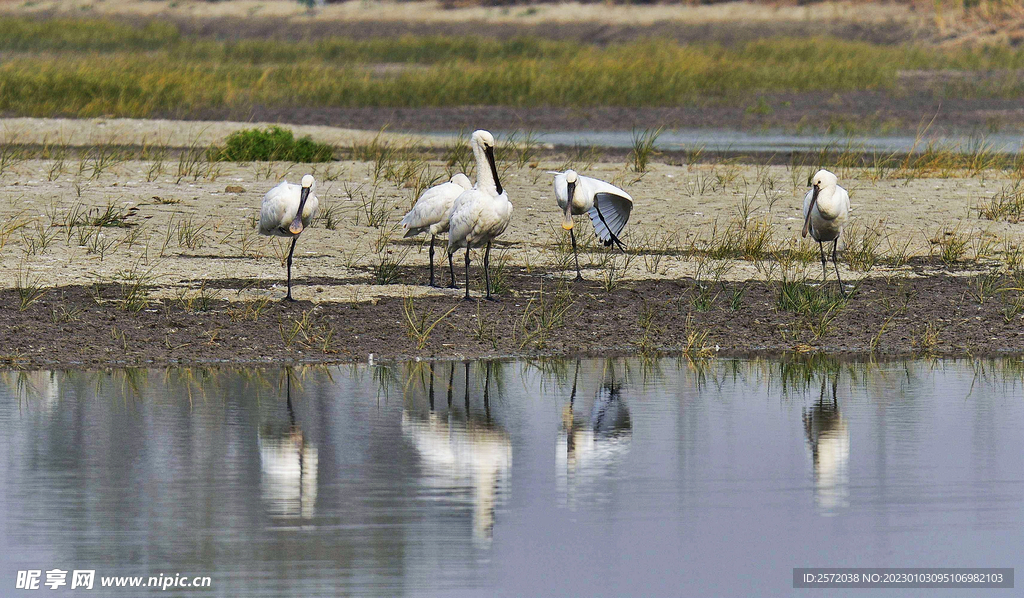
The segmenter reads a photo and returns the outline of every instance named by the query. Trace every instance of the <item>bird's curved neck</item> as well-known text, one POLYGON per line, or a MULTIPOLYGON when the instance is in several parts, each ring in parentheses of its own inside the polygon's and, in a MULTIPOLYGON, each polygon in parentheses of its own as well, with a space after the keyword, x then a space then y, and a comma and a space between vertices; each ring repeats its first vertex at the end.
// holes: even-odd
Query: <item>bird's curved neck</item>
POLYGON ((496 164, 493 164, 482 144, 474 144, 473 149, 476 160, 476 165, 477 177, 476 188, 491 195, 499 195, 501 192, 500 183, 497 177, 496 164))
POLYGON ((840 208, 837 196, 837 188, 834 184, 823 188, 819 191, 816 202, 817 210, 826 218, 833 218, 838 215, 840 208))

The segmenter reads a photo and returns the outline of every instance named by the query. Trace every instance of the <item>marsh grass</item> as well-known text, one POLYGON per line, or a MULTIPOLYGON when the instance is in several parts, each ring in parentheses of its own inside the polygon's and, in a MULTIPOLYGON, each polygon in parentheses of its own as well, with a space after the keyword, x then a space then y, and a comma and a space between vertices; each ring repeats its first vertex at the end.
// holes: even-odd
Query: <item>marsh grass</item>
POLYGON ((33 228, 26 227, 22 229, 22 247, 27 257, 31 256, 45 251, 58 234, 58 231, 52 229, 49 225, 37 220, 33 228))
POLYGON ((978 207, 979 217, 990 220, 1020 223, 1024 214, 1024 179, 1019 172, 1015 172, 1009 183, 1003 185, 987 206, 978 207))
POLYGON ((317 215, 313 225, 315 226, 319 224, 328 230, 336 230, 340 221, 340 210, 338 206, 332 204, 332 205, 321 207, 317 215))
POLYGON ((206 281, 202 281, 196 289, 186 287, 179 290, 176 297, 178 305, 187 313, 193 314, 212 310, 217 299, 216 293, 206 285, 206 281))
POLYGON ((858 272, 870 272, 881 259, 880 249, 883 238, 879 232, 859 222, 854 221, 844 232, 846 245, 843 255, 852 270, 858 272))
POLYGON ((576 143, 571 147, 566 150, 564 158, 556 170, 563 171, 570 169, 584 172, 590 169, 603 158, 603 152, 600 148, 592 146, 587 146, 576 143))
POLYGON ((655 231, 639 233, 635 238, 633 251, 641 256, 646 272, 655 275, 663 272, 661 265, 663 258, 668 255, 676 255, 680 253, 678 246, 678 234, 655 231))
POLYGON ((641 356, 649 356, 655 353, 657 348, 655 337, 661 333, 661 328, 657 326, 657 309, 645 301, 642 305, 638 318, 638 323, 639 333, 635 343, 637 350, 641 356))
POLYGON ((59 224, 56 223, 56 217, 52 218, 54 225, 64 227, 69 230, 79 227, 107 227, 126 228, 134 225, 128 220, 137 213, 137 208, 127 208, 108 204, 104 207, 86 208, 82 203, 75 203, 62 217, 59 224))
POLYGON ((372 274, 377 285, 387 285, 395 283, 398 279, 398 273, 409 252, 409 248, 396 246, 393 241, 400 229, 398 225, 391 227, 379 227, 373 242, 372 274))
POLYGON ((695 266, 693 278, 693 286, 689 294, 690 305, 696 312, 704 312, 712 310, 716 300, 722 291, 724 278, 733 266, 728 260, 714 259, 706 254, 694 254, 695 266))
POLYGON ((408 335, 416 341, 418 350, 424 349, 434 328, 452 313, 458 309, 457 305, 439 316, 429 311, 417 311, 415 301, 412 297, 406 297, 403 302, 403 313, 408 335))
POLYGON ((683 355, 689 359, 704 359, 712 356, 714 352, 714 348, 708 345, 707 340, 710 330, 706 327, 695 325, 692 314, 688 314, 684 326, 685 343, 681 351, 683 355))
POLYGON ((32 304, 48 292, 48 289, 40 282, 38 278, 31 276, 27 273, 19 270, 15 283, 15 288, 17 292, 19 300, 18 311, 24 311, 32 304))
POLYGON ((270 298, 266 297, 261 297, 244 301, 228 309, 227 312, 232 322, 245 321, 250 321, 257 322, 267 308, 270 304, 270 298))
POLYGON ((849 296, 845 297, 836 289, 834 284, 819 285, 814 287, 804 275, 783 275, 777 283, 778 293, 777 306, 780 310, 792 312, 798 315, 807 317, 837 314, 848 304, 849 296))
POLYGON ((656 147, 657 140, 663 132, 663 127, 659 127, 655 129, 634 130, 632 136, 632 148, 628 160, 630 169, 637 174, 642 174, 647 172, 649 163, 652 157, 657 154, 656 147))
POLYGON ((151 304, 150 292, 155 280, 153 269, 143 270, 138 263, 134 267, 118 270, 114 275, 114 282, 119 286, 120 296, 118 303, 122 310, 132 313, 137 313, 151 304))
POLYGON ((13 234, 27 226, 29 221, 22 218, 22 213, 19 213, 9 218, 4 222, 0 222, 0 249, 3 249, 7 242, 13 234))
POLYGON ((960 262, 966 257, 971 244, 971 240, 969 235, 961 231, 959 224, 952 226, 941 227, 931 240, 933 251, 937 249, 939 258, 947 267, 951 267, 960 262))
POLYGON ((1020 48, 996 52, 967 45, 949 48, 908 45, 889 46, 824 37, 805 39, 776 37, 724 46, 717 44, 684 44, 668 39, 649 39, 598 45, 520 37, 502 39, 468 36, 410 36, 361 39, 350 38, 213 40, 182 36, 172 24, 157 21, 133 23, 92 19, 51 21, 7 16, 0 23, 0 29, 19 32, 13 39, 0 38, 0 51, 14 52, 0 67, 0 106, 6 113, 28 115, 122 116, 137 117, 217 108, 355 106, 407 107, 457 105, 569 106, 676 106, 712 98, 747 106, 753 93, 898 89, 900 70, 973 69, 1006 74, 939 85, 932 93, 1008 97, 1019 95, 1022 84, 1014 74, 1024 60, 1020 48), (408 65, 387 74, 373 71, 381 62, 408 65), (24 33, 57 21, 36 39, 24 33), (140 52, 140 39, 153 41, 140 52), (150 35, 157 28, 167 34, 150 35), (598 79, 603 85, 586 85, 598 79))
POLYGON ((496 252, 496 255, 492 261, 490 276, 492 293, 500 295, 506 294, 513 291, 510 278, 509 254, 507 246, 496 252))
POLYGON ((911 345, 920 351, 925 354, 931 354, 939 346, 941 331, 941 325, 934 322, 929 322, 918 329, 911 341, 911 345))
POLYGON ((453 176, 458 173, 464 174, 472 179, 475 168, 475 160, 465 131, 460 131, 460 133, 445 143, 441 160, 445 163, 446 172, 449 177, 453 176))
POLYGON ((505 167, 501 170, 503 175, 514 166, 518 171, 534 161, 539 149, 539 140, 534 130, 513 130, 500 143, 495 152, 495 161, 505 167))
POLYGON ((317 312, 318 308, 314 307, 302 313, 299 319, 290 319, 287 323, 279 321, 279 328, 283 343, 289 348, 294 344, 298 344, 304 347, 314 349, 324 354, 336 353, 336 350, 331 349, 331 342, 334 336, 333 327, 327 322, 323 321, 317 312))
POLYGON ((203 246, 207 239, 206 231, 208 226, 206 222, 196 223, 193 214, 179 218, 175 229, 179 247, 195 250, 203 246))
POLYGON ((26 160, 27 156, 24 149, 18 145, 18 135, 7 132, 0 143, 0 177, 9 172, 12 168, 26 160))
MULTIPOLYGON (((384 227, 392 211, 392 205, 387 195, 375 184, 371 186, 369 193, 364 191, 364 184, 352 185, 346 182, 343 186, 344 192, 349 200, 358 204, 360 214, 364 217, 366 225, 378 229, 384 227)), ((355 225, 359 225, 358 217, 355 225)))
POLYGON ((541 350, 547 346, 549 338, 553 331, 565 325, 566 318, 575 303, 569 285, 564 281, 559 281, 554 292, 545 293, 543 283, 535 296, 530 297, 513 331, 513 342, 517 342, 520 350, 529 345, 541 350))

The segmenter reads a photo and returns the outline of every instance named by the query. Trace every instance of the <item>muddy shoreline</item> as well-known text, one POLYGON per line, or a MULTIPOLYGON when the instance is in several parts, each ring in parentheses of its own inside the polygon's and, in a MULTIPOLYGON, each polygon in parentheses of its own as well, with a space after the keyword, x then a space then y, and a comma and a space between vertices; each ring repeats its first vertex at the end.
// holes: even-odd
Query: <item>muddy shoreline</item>
MULTIPOLYGON (((344 363, 374 360, 479 358, 627 354, 683 354, 692 358, 769 356, 795 352, 882 358, 920 355, 953 357, 1024 354, 1024 328, 1019 314, 1007 318, 1014 297, 998 293, 978 299, 978 277, 950 275, 864 279, 857 284, 848 303, 833 313, 798 314, 779 307, 779 283, 753 280, 699 285, 692 279, 622 281, 609 292, 602 281, 566 282, 558 274, 512 268, 499 301, 462 301, 461 292, 413 298, 387 297, 361 303, 268 301, 260 307, 251 302, 215 300, 189 306, 175 299, 152 300, 135 312, 125 308, 121 289, 114 285, 54 287, 20 312, 18 291, 0 290, 0 366, 7 368, 86 368, 185 365, 294 363, 344 363), (408 319, 420 326, 440 320, 419 349, 408 319), (543 320, 561 318, 548 328, 543 320)), ((409 267, 401 273, 412 282, 426 283, 427 268, 409 267)), ((345 282, 338 280, 299 279, 309 286, 345 282)), ((239 280, 225 280, 208 284, 237 287, 239 280)))

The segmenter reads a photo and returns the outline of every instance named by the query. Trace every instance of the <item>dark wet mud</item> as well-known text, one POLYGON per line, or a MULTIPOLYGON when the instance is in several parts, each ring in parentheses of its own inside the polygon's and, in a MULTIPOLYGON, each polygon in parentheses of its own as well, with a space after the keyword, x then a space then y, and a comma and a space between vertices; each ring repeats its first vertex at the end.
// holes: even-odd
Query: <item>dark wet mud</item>
MULTIPOLYGON (((18 290, 0 290, 0 365, 7 367, 97 367, 141 365, 284 362, 315 363, 366 361, 371 353, 377 359, 600 354, 686 352, 694 356, 776 354, 794 351, 887 356, 916 354, 951 356, 1024 353, 1024 306, 1010 286, 992 278, 947 275, 892 279, 874 278, 858 283, 847 303, 798 313, 780 306, 780 284, 750 281, 698 285, 691 279, 618 281, 608 290, 606 281, 566 282, 549 273, 509 269, 498 301, 462 301, 462 291, 416 299, 382 298, 373 303, 253 303, 214 301, 187 306, 174 299, 152 300, 141 307, 124 303, 124 290, 116 286, 80 286, 53 288, 21 310, 18 290), (436 326, 421 341, 414 336, 435 322, 436 326)), ((400 274, 411 282, 426 283, 426 268, 407 269, 400 274)), ((345 284, 342 280, 298 279, 301 285, 345 284)), ((246 281, 210 282, 217 286, 239 286, 246 281)), ((476 267, 471 273, 475 292, 480 286, 476 267)), ((824 294, 834 297, 834 281, 824 294)))

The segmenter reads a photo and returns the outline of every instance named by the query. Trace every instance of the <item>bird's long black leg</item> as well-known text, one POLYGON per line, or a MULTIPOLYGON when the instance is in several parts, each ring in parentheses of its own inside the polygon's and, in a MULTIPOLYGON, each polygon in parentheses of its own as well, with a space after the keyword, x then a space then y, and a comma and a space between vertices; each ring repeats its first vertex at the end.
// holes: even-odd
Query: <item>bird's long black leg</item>
POLYGON ((824 253, 823 246, 822 242, 819 241, 819 247, 823 272, 823 285, 827 279, 827 274, 826 265, 827 261, 824 253))
POLYGON ((431 234, 431 238, 429 250, 429 261, 430 281, 429 286, 433 287, 437 286, 435 283, 434 266, 435 240, 435 236, 431 234))
POLYGON ((489 279, 489 255, 491 248, 491 244, 489 240, 486 247, 484 259, 485 281, 485 299, 492 300, 490 284, 489 279))
POLYGON ((468 245, 465 250, 466 254, 465 255, 465 295, 464 300, 471 300, 469 289, 469 278, 470 256, 470 251, 468 245))
POLYGON ((845 297, 846 295, 844 287, 840 275, 838 268, 837 259, 837 252, 838 238, 833 241, 832 260, 834 265, 835 271, 841 294, 845 297))
POLYGON ((291 272, 293 255, 298 236, 292 238, 293 239, 287 259, 287 291, 286 300, 291 301, 295 301, 292 296, 291 289, 291 272))
POLYGON ((570 228, 570 233, 574 255, 576 271, 577 274, 576 279, 578 281, 582 281, 584 280, 581 274, 578 258, 577 245, 575 240, 574 231, 570 228))
POLYGON ((448 257, 450 272, 450 283, 448 288, 456 289, 457 287, 454 270, 453 261, 453 251, 448 251, 448 257))

